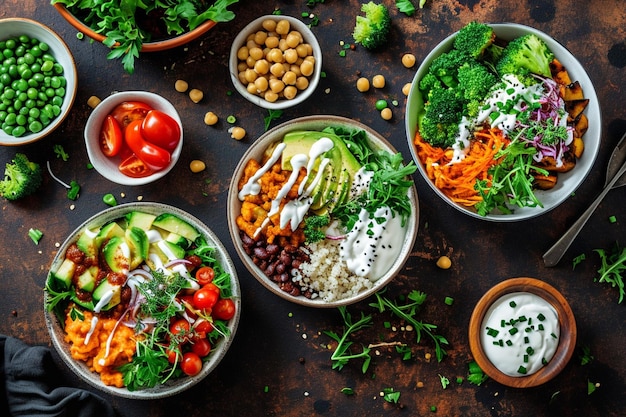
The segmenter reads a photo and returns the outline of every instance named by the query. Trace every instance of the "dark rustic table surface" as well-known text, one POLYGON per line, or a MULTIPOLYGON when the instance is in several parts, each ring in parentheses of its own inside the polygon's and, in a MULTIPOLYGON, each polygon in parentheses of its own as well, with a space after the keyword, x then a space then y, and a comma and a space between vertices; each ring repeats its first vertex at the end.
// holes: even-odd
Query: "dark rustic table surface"
MULTIPOLYGON (((541 256, 601 191, 609 154, 626 129, 624 102, 626 95, 626 18, 623 0, 580 1, 576 0, 430 0, 412 18, 398 12, 391 0, 385 0, 393 17, 393 31, 387 49, 373 54, 358 46, 341 57, 342 43, 350 43, 359 0, 326 0, 309 9, 306 0, 241 2, 233 7, 238 17, 231 23, 221 24, 197 40, 173 50, 141 55, 133 75, 125 74, 119 61, 107 61, 105 46, 76 38, 76 31, 44 0, 3 0, 0 17, 30 17, 52 27, 66 40, 77 62, 79 88, 71 114, 55 133, 34 145, 0 149, 0 162, 3 166, 19 150, 43 165, 48 161, 59 178, 77 180, 83 188, 77 201, 68 201, 65 190, 46 173, 40 192, 19 202, 0 201, 0 332, 31 344, 51 345, 43 314, 43 284, 59 243, 84 220, 106 207, 101 197, 112 192, 122 204, 140 199, 167 203, 181 208, 200 218, 215 231, 235 260, 242 288, 243 316, 232 347, 215 372, 191 390, 171 398, 149 401, 108 398, 121 416, 240 416, 365 415, 526 416, 531 415, 626 416, 626 315, 615 288, 594 281, 600 261, 593 249, 610 248, 616 241, 625 244, 626 196, 622 188, 609 194, 556 268, 545 267, 541 256), (354 314, 374 314, 374 327, 355 338, 361 343, 398 340, 409 343, 414 356, 406 362, 391 348, 379 348, 367 373, 362 375, 359 362, 350 363, 341 371, 331 369, 329 339, 324 330, 341 331, 343 323, 337 309, 316 310, 295 305, 270 294, 250 275, 236 256, 226 222, 226 197, 232 170, 248 146, 263 132, 265 112, 234 93, 227 69, 228 49, 238 30, 250 21, 276 9, 310 22, 301 12, 314 13, 320 20, 312 29, 322 43, 325 75, 312 99, 286 112, 274 124, 310 114, 332 114, 354 118, 376 129, 410 160, 404 125, 404 97, 400 88, 412 80, 415 70, 402 66, 401 55, 411 51, 420 62, 437 43, 469 21, 524 23, 548 33, 569 49, 583 64, 595 85, 602 112, 602 133, 600 152, 591 173, 575 194, 555 210, 531 220, 515 223, 493 223, 469 218, 441 201, 416 173, 415 180, 419 196, 419 233, 409 261, 387 290, 395 297, 416 288, 429 296, 418 318, 438 326, 437 332, 448 338, 447 356, 440 362, 425 359, 435 349, 428 338, 416 344, 414 334, 384 328, 386 320, 399 328, 402 323, 372 310, 367 300, 348 308, 354 314), (490 380, 479 386, 455 380, 466 375, 471 356, 466 333, 472 309, 485 290, 504 279, 521 276, 540 278, 559 289, 571 304, 578 326, 577 351, 563 372, 550 382, 532 389, 511 389, 490 380), (86 101, 93 95, 104 98, 113 91, 146 90, 161 94, 176 106, 184 123, 185 144, 179 164, 162 180, 147 186, 127 187, 114 184, 88 168, 82 130, 90 111, 86 101), (354 86, 359 76, 371 77, 379 73, 387 78, 386 88, 361 95, 354 86), (179 78, 204 91, 204 99, 196 105, 173 88, 179 78), (374 105, 379 97, 399 101, 391 121, 382 120, 374 105), (232 113, 248 133, 244 141, 231 140, 225 118, 232 113), (207 162, 208 170, 194 175, 187 165, 195 158, 207 162), (397 404, 385 401, 380 394, 386 387, 402 393, 397 404), (207 110, 217 113, 222 121, 213 128, 202 121, 207 110), (67 163, 56 158, 52 147, 60 143, 71 156, 67 163), (451 257, 453 267, 443 271, 434 264, 442 254, 451 257), (39 228, 44 234, 38 246, 28 238, 28 228, 39 228), (586 347, 594 360, 583 366, 580 356, 586 347), (586 260, 573 269, 573 258, 586 253, 586 260), (447 377, 452 383, 444 389, 439 377, 447 377), (597 384, 596 391, 588 395, 588 383, 597 384), (343 394, 343 387, 353 388, 355 395, 343 394), (445 297, 454 297, 453 306, 444 304, 445 297)), ((58 361, 64 384, 90 389, 58 361)))

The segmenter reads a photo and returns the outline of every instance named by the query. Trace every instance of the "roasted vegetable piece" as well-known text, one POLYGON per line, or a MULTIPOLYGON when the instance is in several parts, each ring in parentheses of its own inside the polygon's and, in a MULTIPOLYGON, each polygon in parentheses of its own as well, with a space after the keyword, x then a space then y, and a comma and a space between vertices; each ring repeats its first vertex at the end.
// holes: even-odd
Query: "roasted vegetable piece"
POLYGON ((5 167, 4 179, 0 181, 0 194, 8 200, 16 200, 32 194, 38 189, 42 182, 42 171, 39 164, 30 161, 26 155, 21 153, 17 153, 12 161, 7 163, 5 167))

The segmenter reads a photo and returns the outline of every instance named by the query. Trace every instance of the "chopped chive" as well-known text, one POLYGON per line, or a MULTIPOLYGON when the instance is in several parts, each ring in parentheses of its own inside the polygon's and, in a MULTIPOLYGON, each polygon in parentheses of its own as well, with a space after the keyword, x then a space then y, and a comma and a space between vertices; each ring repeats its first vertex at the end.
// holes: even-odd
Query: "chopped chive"
POLYGON ((617 221, 616 216, 613 215, 609 217, 609 222, 612 223, 616 223, 617 221))
POLYGON ((543 324, 539 324, 538 329, 538 330, 543 331, 544 329, 544 328, 543 324))
POLYGON ((525 354, 523 357, 523 361, 524 363, 528 363, 529 361, 529 355, 525 354))
POLYGON ((446 305, 447 305, 451 306, 454 302, 454 299, 451 297, 445 297, 444 301, 446 305))
POLYGON ((507 346, 512 346, 513 344, 514 343, 510 340, 507 340, 506 342, 507 346))
POLYGON ((518 329, 516 328, 511 328, 509 331, 510 334, 513 335, 517 333, 518 331, 518 329))
POLYGON ((519 317, 518 320, 519 322, 523 322, 527 321, 527 320, 526 316, 523 315, 519 317))
POLYGON ((558 337, 553 333, 551 333, 551 336, 556 339, 558 337))
POLYGON ((499 331, 495 329, 491 328, 487 328, 487 335, 494 337, 498 335, 499 333, 499 331))
POLYGON ((385 321, 383 324, 386 329, 392 328, 391 327, 391 323, 389 321, 385 321))
POLYGON ((545 320, 545 316, 541 313, 540 312, 537 316, 537 318, 539 321, 543 321, 545 320))
POLYGON ((510 301, 509 305, 513 308, 517 306, 515 305, 517 305, 515 301, 510 301))
POLYGON ((534 354, 534 350, 533 348, 529 346, 530 347, 527 347, 526 351, 529 355, 533 355, 534 354))
POLYGON ((529 343, 529 339, 526 335, 524 338, 524 343, 528 344, 529 343))
POLYGON ((518 369, 518 373, 522 374, 526 374, 527 372, 527 368, 523 366, 520 366, 518 369))
POLYGON ((543 365, 547 365, 548 363, 548 362, 545 357, 543 358, 542 359, 542 363, 543 365))
POLYGON ((501 327, 505 327, 506 326, 506 322, 503 318, 501 321, 501 327))

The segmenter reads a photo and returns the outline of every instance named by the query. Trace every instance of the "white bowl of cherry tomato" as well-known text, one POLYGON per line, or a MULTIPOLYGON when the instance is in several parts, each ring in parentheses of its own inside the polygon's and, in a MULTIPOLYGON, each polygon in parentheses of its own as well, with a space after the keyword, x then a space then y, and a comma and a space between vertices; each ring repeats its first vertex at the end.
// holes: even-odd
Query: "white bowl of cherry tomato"
POLYGON ((93 167, 106 178, 116 183, 124 185, 143 185, 162 178, 173 168, 179 158, 183 144, 183 132, 181 120, 174 106, 166 99, 156 94, 142 91, 126 91, 112 94, 96 106, 86 123, 84 135, 88 156, 93 167))

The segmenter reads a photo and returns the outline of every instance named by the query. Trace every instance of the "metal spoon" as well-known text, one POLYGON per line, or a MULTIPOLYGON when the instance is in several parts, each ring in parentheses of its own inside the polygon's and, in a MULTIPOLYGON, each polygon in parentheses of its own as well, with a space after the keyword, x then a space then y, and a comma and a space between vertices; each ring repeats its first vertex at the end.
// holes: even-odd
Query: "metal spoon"
POLYGON ((588 208, 579 218, 549 250, 543 254, 544 263, 548 268, 557 265, 566 251, 582 229, 601 201, 611 189, 617 188, 626 185, 626 133, 620 140, 616 147, 613 151, 609 160, 604 188, 595 200, 591 204, 588 208))

